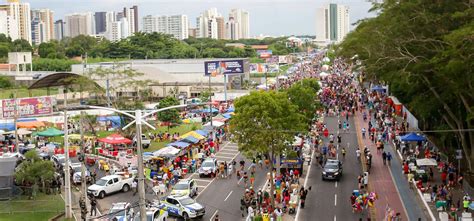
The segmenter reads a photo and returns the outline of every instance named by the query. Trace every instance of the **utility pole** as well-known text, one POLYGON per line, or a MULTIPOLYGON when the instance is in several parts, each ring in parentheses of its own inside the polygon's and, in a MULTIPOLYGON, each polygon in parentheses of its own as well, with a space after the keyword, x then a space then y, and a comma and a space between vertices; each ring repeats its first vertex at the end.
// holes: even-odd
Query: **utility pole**
POLYGON ((17 124, 19 112, 17 96, 18 89, 15 90, 14 103, 14 108, 15 106, 14 113, 14 118, 15 136, 15 148, 17 153, 19 153, 19 147, 18 130, 17 124))
POLYGON ((142 145, 142 141, 141 143, 142 137, 142 114, 141 110, 137 110, 135 111, 136 127, 137 146, 138 164, 138 181, 139 197, 140 217, 141 221, 146 221, 147 219, 146 211, 145 192, 145 184, 144 171, 143 164, 142 145))
POLYGON ((87 186, 86 175, 85 156, 85 149, 86 147, 84 137, 84 111, 81 111, 80 114, 80 133, 81 147, 81 151, 80 153, 83 158, 82 162, 81 163, 81 188, 83 192, 86 203, 87 206, 87 202, 88 199, 87 194, 87 186))
POLYGON ((68 132, 68 127, 67 106, 67 86, 64 86, 64 92, 63 90, 64 96, 64 141, 65 163, 64 167, 65 174, 64 178, 65 182, 65 192, 65 217, 68 218, 72 218, 71 197, 70 178, 69 157, 69 153, 68 132))
POLYGON ((213 127, 212 116, 213 115, 212 112, 212 95, 211 80, 211 75, 209 72, 209 109, 210 119, 210 123, 211 127, 213 127))

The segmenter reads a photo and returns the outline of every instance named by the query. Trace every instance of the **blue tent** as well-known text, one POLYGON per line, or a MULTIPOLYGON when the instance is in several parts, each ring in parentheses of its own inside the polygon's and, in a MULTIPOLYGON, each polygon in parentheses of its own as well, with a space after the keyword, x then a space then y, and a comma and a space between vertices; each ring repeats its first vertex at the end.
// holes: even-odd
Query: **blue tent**
POLYGON ((182 149, 187 147, 191 144, 181 141, 177 141, 172 143, 171 143, 167 146, 173 146, 178 147, 182 149))
POLYGON ((415 133, 410 133, 400 137, 400 140, 403 141, 409 141, 407 142, 413 141, 417 142, 418 141, 425 141, 426 139, 422 136, 418 135, 415 133))
POLYGON ((153 153, 151 152, 144 152, 143 155, 146 156, 153 156, 153 153))
POLYGON ((379 85, 376 85, 372 87, 371 90, 374 91, 381 92, 385 93, 386 92, 386 88, 383 87, 379 85))
POLYGON ((208 132, 203 130, 196 130, 195 132, 203 136, 207 136, 208 134, 208 132))
POLYGON ((199 143, 199 139, 196 138, 192 136, 189 136, 181 140, 182 141, 195 144, 198 143, 199 143))
POLYGON ((227 111, 228 112, 234 112, 235 110, 235 108, 234 107, 230 107, 227 111))
POLYGON ((117 128, 121 126, 121 120, 120 116, 98 116, 97 119, 97 121, 104 121, 102 122, 110 121, 113 128, 117 128))
POLYGON ((223 114, 223 117, 227 119, 233 118, 232 117, 232 115, 228 113, 224 113, 226 114, 223 114))
MULTIPOLYGON (((202 109, 201 112, 204 113, 209 113, 210 112, 209 108, 204 108, 206 109, 202 109)), ((213 108, 211 109, 213 113, 217 113, 219 111, 217 109, 213 108)))
POLYGON ((13 123, 0 123, 0 129, 3 130, 9 131, 14 130, 15 130, 15 124, 13 123))

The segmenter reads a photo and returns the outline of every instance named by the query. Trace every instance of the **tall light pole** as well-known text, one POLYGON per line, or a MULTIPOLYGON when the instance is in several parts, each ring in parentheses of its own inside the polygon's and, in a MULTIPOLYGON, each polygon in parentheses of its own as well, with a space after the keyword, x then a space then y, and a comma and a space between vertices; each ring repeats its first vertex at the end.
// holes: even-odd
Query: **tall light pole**
POLYGON ((65 163, 64 167, 65 175, 64 177, 65 181, 65 213, 65 217, 68 218, 72 218, 71 197, 70 173, 69 162, 69 153, 68 132, 68 127, 67 106, 67 86, 64 86, 64 141, 65 163))

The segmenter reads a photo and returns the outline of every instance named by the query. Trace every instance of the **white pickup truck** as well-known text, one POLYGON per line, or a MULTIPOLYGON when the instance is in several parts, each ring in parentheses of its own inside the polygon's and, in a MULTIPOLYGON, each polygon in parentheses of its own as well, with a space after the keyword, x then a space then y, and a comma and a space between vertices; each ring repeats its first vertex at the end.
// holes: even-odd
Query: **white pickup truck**
POLYGON ((130 190, 134 177, 127 177, 120 175, 115 174, 117 175, 111 175, 100 178, 95 184, 88 187, 88 193, 102 199, 103 198, 107 195, 112 193, 121 191, 126 192, 130 190))

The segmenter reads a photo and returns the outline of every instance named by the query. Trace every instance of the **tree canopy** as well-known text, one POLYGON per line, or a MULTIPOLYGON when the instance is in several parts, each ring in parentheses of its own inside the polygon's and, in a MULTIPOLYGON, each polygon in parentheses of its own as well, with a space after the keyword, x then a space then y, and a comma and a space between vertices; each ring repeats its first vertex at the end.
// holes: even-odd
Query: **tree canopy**
MULTIPOLYGON (((168 125, 172 124, 176 124, 180 123, 180 120, 179 113, 178 109, 169 109, 171 110, 167 110, 159 112, 158 113, 158 118, 161 122, 165 122, 169 124, 168 125)), ((168 96, 161 100, 160 99, 159 106, 158 104, 159 109, 172 106, 179 105, 179 101, 174 97, 168 96)))
POLYGON ((474 156, 474 130, 474 76, 473 72, 474 60, 474 12, 473 3, 467 0, 453 1, 433 1, 425 0, 405 1, 387 0, 382 4, 378 5, 373 9, 380 12, 377 17, 360 21, 358 27, 346 37, 343 43, 339 45, 338 54, 349 60, 357 54, 367 78, 372 81, 383 81, 389 84, 391 92, 395 95, 417 116, 422 130, 444 130, 449 128, 451 132, 427 133, 439 144, 436 146, 452 151, 458 147, 458 141, 464 152, 468 170, 472 173, 474 156))
POLYGON ((25 186, 43 186, 44 189, 46 183, 51 182, 54 177, 54 172, 55 170, 52 161, 47 161, 40 159, 37 152, 34 150, 28 151, 25 155, 25 159, 17 168, 15 175, 15 179, 17 184, 25 186))

